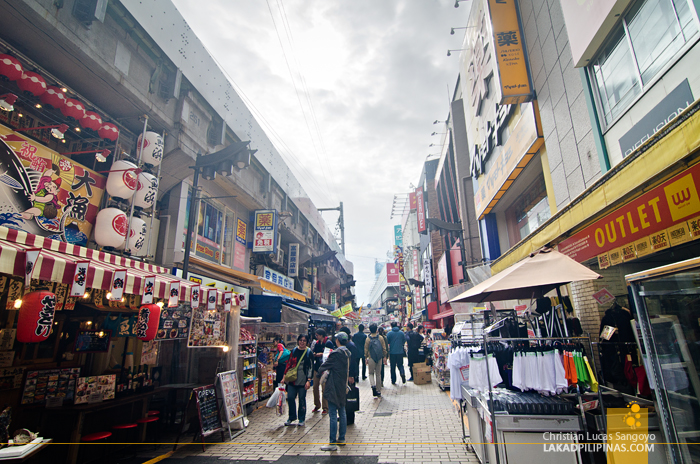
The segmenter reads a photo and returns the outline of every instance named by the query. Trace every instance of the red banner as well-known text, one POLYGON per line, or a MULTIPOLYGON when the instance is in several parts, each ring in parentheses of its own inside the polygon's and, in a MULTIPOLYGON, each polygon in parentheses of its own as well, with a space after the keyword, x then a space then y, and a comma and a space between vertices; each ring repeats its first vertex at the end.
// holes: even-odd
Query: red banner
POLYGON ((392 263, 387 263, 387 267, 386 271, 387 275, 387 285, 399 285, 399 275, 398 264, 392 263))
POLYGON ((696 186, 700 180, 700 163, 690 168, 666 182, 609 214, 580 232, 560 243, 558 250, 580 263, 609 251, 646 238, 673 226, 694 218, 700 214, 700 201, 696 186))
POLYGON ((423 195, 423 189, 418 187, 415 191, 416 203, 418 232, 422 233, 426 231, 425 215, 423 195))
POLYGON ((416 210, 417 204, 416 198, 416 194, 414 193, 409 193, 409 198, 410 210, 416 210))

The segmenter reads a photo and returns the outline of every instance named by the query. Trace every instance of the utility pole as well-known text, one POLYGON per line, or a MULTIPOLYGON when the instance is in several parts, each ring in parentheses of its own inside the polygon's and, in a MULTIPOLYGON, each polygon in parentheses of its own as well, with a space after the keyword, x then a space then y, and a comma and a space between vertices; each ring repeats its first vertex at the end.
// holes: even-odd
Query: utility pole
POLYGON ((341 236, 340 241, 340 246, 344 256, 346 252, 345 247, 344 212, 343 207, 343 203, 341 200, 339 207, 331 208, 318 208, 318 212, 329 211, 339 211, 340 215, 338 221, 341 236))

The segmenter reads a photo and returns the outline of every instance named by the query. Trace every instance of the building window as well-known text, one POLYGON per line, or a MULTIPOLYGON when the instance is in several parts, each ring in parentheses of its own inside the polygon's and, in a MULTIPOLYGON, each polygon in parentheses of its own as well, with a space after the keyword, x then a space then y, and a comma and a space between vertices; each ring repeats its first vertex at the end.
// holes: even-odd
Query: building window
POLYGON ((589 68, 597 93, 600 109, 607 127, 620 115, 625 111, 637 96, 644 92, 662 68, 674 58, 682 47, 698 32, 698 27, 686 0, 642 0, 634 3, 607 41, 600 53, 589 68))
POLYGON ((526 237, 550 218, 551 214, 549 206, 544 179, 542 176, 507 210, 506 215, 509 233, 510 245, 513 246, 526 237))

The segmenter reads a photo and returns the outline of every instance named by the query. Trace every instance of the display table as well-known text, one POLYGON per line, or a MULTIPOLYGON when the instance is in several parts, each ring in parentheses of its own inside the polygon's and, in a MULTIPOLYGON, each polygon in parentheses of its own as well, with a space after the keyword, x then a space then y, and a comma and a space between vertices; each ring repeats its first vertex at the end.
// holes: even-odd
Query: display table
POLYGON ((46 438, 38 438, 36 443, 32 442, 32 443, 20 446, 13 446, 0 449, 0 462, 7 463, 17 463, 22 462, 32 457, 42 450, 50 443, 54 440, 46 438))

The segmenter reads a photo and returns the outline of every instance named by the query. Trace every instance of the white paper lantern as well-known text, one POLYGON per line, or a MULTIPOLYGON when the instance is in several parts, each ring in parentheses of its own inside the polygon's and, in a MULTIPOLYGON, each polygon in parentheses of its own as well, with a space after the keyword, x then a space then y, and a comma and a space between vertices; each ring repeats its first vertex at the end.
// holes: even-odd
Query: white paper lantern
POLYGON ((130 232, 128 242, 128 251, 130 251, 133 256, 145 256, 147 252, 147 235, 148 229, 145 221, 137 217, 133 217, 132 219, 130 232))
POLYGON ((116 208, 107 208, 100 211, 97 215, 95 224, 94 237, 96 243, 101 246, 107 246, 116 248, 122 246, 126 239, 126 233, 128 226, 128 219, 126 214, 122 211, 116 208))
POLYGON ((118 160, 111 166, 106 186, 107 191, 111 196, 123 199, 131 199, 136 191, 137 183, 136 165, 130 162, 123 160, 118 160))
POLYGON ((143 148, 143 153, 141 153, 142 143, 142 138, 143 134, 139 135, 137 142, 137 155, 138 157, 140 152, 140 161, 153 166, 158 166, 162 161, 164 149, 164 142, 162 137, 158 133, 149 131, 145 135, 145 142, 143 148))
POLYGON ((158 188, 158 178, 146 172, 141 172, 138 177, 138 185, 137 190, 134 196, 134 204, 136 208, 146 209, 150 208, 154 203, 157 196, 158 188))

